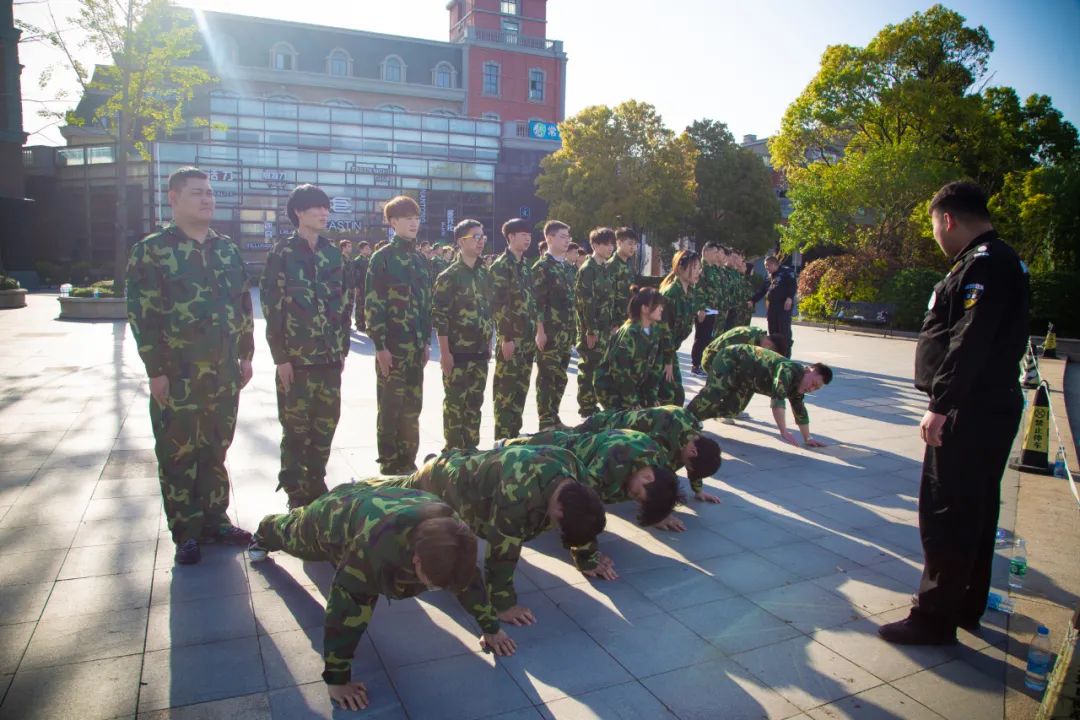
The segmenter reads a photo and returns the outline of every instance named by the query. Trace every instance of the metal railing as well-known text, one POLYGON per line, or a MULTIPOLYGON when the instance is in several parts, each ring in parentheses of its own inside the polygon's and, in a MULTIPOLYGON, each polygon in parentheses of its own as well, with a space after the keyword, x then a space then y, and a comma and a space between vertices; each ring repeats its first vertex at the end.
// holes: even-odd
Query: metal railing
POLYGON ((453 38, 454 42, 463 42, 471 40, 502 45, 515 46, 538 50, 543 50, 559 52, 562 47, 562 42, 543 38, 524 35, 518 32, 477 28, 473 26, 466 25, 455 28, 453 38))

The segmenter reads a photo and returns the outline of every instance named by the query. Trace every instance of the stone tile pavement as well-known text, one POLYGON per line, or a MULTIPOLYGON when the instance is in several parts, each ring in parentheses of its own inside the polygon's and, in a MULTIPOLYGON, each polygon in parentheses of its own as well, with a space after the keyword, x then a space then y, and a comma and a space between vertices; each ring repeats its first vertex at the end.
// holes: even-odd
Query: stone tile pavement
MULTIPOLYGON (((362 715, 381 718, 642 718, 1002 718, 1007 668, 1021 661, 1007 655, 1002 618, 991 616, 980 637, 961 632, 961 644, 951 648, 896 649, 876 639, 878 625, 904 616, 921 568, 916 516, 922 398, 911 387, 912 341, 797 328, 796 358, 828 362, 837 370, 834 383, 809 400, 813 430, 831 446, 819 452, 784 446, 773 432, 767 398, 753 400, 750 420, 733 427, 709 422, 706 429, 721 438, 725 463, 707 486, 725 498, 720 506, 689 505, 678 510, 690 529, 683 534, 653 532, 632 525, 632 507, 614 507, 602 543, 623 577, 616 582, 589 582, 569 566, 551 533, 530 544, 518 569, 517 588, 540 621, 535 627, 511 629, 520 653, 499 661, 478 651, 472 621, 452 599, 439 593, 381 606, 356 656, 355 675, 367 683, 373 705, 362 715)), ((143 371, 125 324, 59 322, 53 296, 31 295, 28 308, 0 313, 0 698, 0 718, 302 718, 352 715, 332 710, 319 675, 323 598, 330 567, 275 555, 274 562, 251 567, 235 549, 207 546, 201 565, 175 568, 160 505, 143 371)), ((279 435, 271 361, 258 322, 255 381, 242 394, 237 436, 229 456, 235 521, 251 529, 263 514, 284 510, 284 496, 274 493, 279 435)), ((330 485, 376 474, 374 368, 370 342, 356 334, 343 381, 343 409, 330 466, 330 485)), ((441 447, 441 384, 435 359, 426 369, 421 455, 441 447)), ((570 381, 562 419, 575 420, 574 381, 570 381)), ((482 438, 492 441, 490 402, 485 407, 482 438)), ((536 429, 536 410, 530 398, 524 428, 536 429)), ((690 397, 701 382, 684 371, 690 397)))

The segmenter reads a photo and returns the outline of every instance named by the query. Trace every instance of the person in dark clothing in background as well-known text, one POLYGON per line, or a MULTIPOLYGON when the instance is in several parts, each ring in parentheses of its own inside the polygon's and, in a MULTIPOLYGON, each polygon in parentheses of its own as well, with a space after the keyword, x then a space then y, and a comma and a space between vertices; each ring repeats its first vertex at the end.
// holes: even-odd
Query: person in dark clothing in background
POLYGON ((930 209, 935 240, 953 263, 948 275, 934 287, 916 350, 915 386, 929 395, 929 405, 919 429, 926 446, 919 497, 919 525, 924 554, 924 568, 915 604, 907 619, 882 626, 878 635, 893 644, 955 644, 957 627, 976 632, 988 598, 1000 499, 1000 483, 1024 407, 1016 370, 1027 345, 1029 282, 1027 268, 1011 247, 999 238, 990 221, 985 193, 974 183, 958 182, 944 186, 931 200, 930 209))
MULTIPOLYGON (((765 267, 769 274, 769 282, 756 292, 750 300, 755 303, 766 297, 768 331, 770 335, 777 334, 785 336, 792 341, 792 313, 796 291, 796 281, 793 268, 781 265, 775 256, 770 255, 765 260, 765 267)), ((790 357, 790 341, 788 356, 790 357)))

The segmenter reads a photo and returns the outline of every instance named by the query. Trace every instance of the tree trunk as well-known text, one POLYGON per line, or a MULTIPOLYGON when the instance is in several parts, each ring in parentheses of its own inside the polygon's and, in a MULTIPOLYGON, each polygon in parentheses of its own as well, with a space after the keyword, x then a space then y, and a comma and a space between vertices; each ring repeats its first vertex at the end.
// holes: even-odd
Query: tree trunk
MULTIPOLYGON (((126 112, 120 111, 118 119, 118 127, 116 151, 116 209, 114 259, 113 271, 114 287, 118 294, 122 294, 125 280, 125 274, 128 257, 127 226, 128 215, 127 190, 127 151, 125 141, 128 121, 126 112)), ((126 89, 125 91, 125 106, 126 104, 126 89)))

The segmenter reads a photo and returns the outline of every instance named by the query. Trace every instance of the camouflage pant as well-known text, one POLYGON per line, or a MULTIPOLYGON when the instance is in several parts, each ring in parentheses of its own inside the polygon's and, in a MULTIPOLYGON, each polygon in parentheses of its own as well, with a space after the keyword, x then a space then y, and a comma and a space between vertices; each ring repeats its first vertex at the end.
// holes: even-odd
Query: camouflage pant
POLYGON ((521 432, 523 410, 529 388, 535 351, 535 345, 530 338, 515 343, 515 350, 509 361, 504 360, 501 351, 501 343, 497 343, 496 362, 493 385, 495 426, 495 439, 517 437, 521 432))
POLYGON ((226 454, 234 435, 239 395, 235 386, 224 381, 217 395, 209 399, 199 397, 191 391, 191 381, 170 377, 170 395, 165 408, 151 397, 150 408, 164 509, 174 541, 178 544, 187 540, 212 535, 220 528, 231 524, 226 514, 230 490, 228 473, 225 467, 226 454))
POLYGON ((569 347, 561 348, 553 346, 550 342, 544 351, 538 351, 535 356, 537 368, 536 389, 536 401, 539 418, 539 427, 543 428, 560 422, 559 410, 567 383, 567 371, 571 355, 569 347))
POLYGON ((378 408, 377 429, 378 461, 382 474, 407 474, 415 471, 415 460, 419 445, 419 418, 422 407, 424 352, 422 348, 416 348, 394 355, 392 368, 388 377, 383 377, 376 367, 377 383, 376 387, 378 408))
POLYGON ((583 339, 577 346, 579 361, 577 367, 577 397, 579 408, 579 414, 583 417, 587 417, 599 411, 598 404, 598 399, 594 383, 596 372, 603 358, 609 336, 601 332, 594 347, 590 350, 583 339))
POLYGON ((747 393, 748 382, 741 380, 735 373, 717 374, 715 367, 706 367, 708 377, 705 386, 686 408, 701 421, 712 418, 731 418, 736 416, 746 408, 753 395, 752 388, 747 393))
MULTIPOLYGON (((261 520, 256 533, 261 546, 271 551, 283 551, 291 555, 307 561, 327 561, 337 564, 338 558, 329 557, 320 544, 322 530, 314 520, 314 513, 308 512, 308 507, 296 509, 288 513, 268 515, 261 520)), ((342 539, 338 544, 343 546, 346 540, 342 539)))
POLYGON ((678 356, 676 356, 676 360, 673 364, 673 382, 668 382, 661 373, 657 400, 659 405, 674 405, 683 406, 685 402, 685 395, 678 356))
POLYGON ((445 444, 444 449, 475 449, 479 446, 482 408, 488 373, 488 359, 460 359, 455 356, 455 365, 449 376, 443 375, 444 392, 443 411, 443 420, 445 444))
POLYGON ((366 330, 365 317, 365 298, 362 289, 357 289, 354 302, 355 310, 355 326, 358 331, 363 332, 366 330))
POLYGON ((326 492, 325 476, 333 439, 340 415, 340 403, 341 367, 337 364, 310 366, 294 366, 294 378, 287 393, 284 389, 279 378, 276 383, 278 414, 283 431, 280 447, 281 463, 278 487, 285 490, 291 499, 307 503, 326 492))

